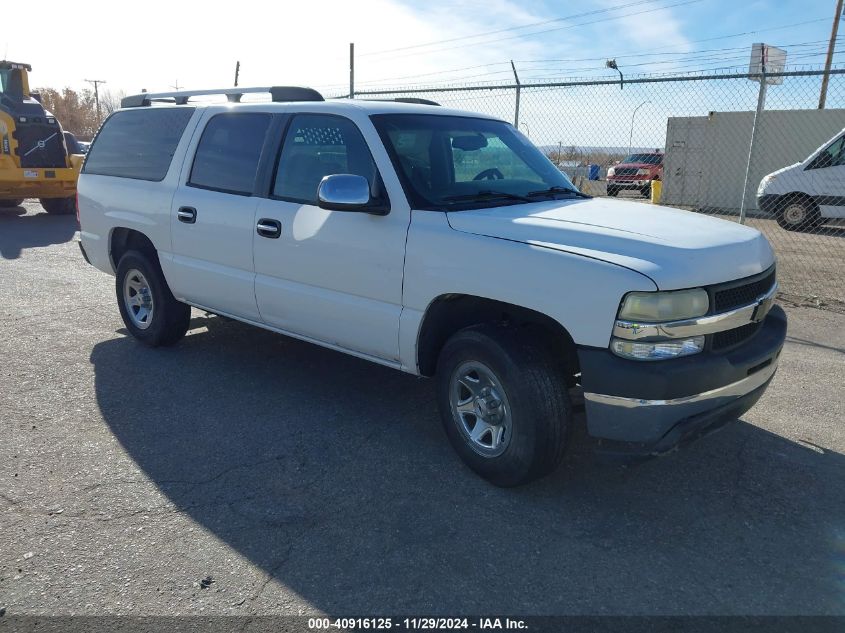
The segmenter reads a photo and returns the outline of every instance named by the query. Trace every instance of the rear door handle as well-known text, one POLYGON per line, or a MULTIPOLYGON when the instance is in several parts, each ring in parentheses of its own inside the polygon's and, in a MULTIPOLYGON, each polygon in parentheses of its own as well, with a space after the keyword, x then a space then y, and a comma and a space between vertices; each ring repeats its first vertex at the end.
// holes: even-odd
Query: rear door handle
POLYGON ((256 228, 258 235, 267 238, 275 239, 280 237, 281 233, 281 223, 277 220, 266 218, 262 218, 257 223, 256 228))
POLYGON ((195 224, 197 216, 197 212, 195 208, 191 207, 183 206, 178 209, 177 214, 179 221, 188 224, 195 224))

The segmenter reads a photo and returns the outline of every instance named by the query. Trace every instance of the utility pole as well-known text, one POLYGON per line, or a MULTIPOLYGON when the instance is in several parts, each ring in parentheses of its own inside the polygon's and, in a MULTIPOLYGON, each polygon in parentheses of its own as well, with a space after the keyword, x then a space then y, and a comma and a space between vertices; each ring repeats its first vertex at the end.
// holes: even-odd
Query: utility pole
POLYGON ((354 89, 354 43, 350 43, 349 46, 349 99, 353 99, 355 94, 354 89))
POLYGON ((236 61, 235 75, 234 78, 234 87, 237 87, 239 78, 240 62, 236 61))
POLYGON ((85 81, 93 85, 94 86, 97 121, 98 127, 101 122, 101 111, 99 99, 98 88, 99 84, 103 84, 107 82, 104 80, 90 80, 86 79, 85 81))
POLYGON ((839 22, 843 12, 843 0, 837 0, 836 10, 833 22, 829 46, 827 54, 824 73, 822 82, 818 109, 824 109, 825 105, 830 73, 834 54, 839 22))

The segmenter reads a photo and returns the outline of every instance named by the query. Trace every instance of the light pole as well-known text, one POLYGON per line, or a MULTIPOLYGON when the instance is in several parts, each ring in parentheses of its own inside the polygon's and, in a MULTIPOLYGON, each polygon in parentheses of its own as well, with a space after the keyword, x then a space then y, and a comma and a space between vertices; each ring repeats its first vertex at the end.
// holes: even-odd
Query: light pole
POLYGON ((628 155, 631 155, 632 142, 634 126, 635 117, 638 110, 643 106, 651 102, 647 100, 638 105, 634 110, 632 116, 631 128, 630 130, 628 155))

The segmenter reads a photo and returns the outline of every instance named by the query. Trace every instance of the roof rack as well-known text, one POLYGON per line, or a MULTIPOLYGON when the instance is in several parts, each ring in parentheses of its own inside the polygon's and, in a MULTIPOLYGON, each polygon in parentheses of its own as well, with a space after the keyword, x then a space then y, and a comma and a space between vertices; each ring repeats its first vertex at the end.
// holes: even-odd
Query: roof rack
POLYGON ((271 86, 273 87, 232 88, 152 93, 143 93, 124 97, 121 101, 121 107, 125 108, 150 106, 154 102, 168 102, 183 105, 187 103, 191 97, 218 95, 226 95, 228 102, 239 103, 244 94, 269 93, 273 102, 314 101, 324 101, 323 95, 311 88, 292 86, 271 86))
POLYGON ((432 100, 422 98, 408 97, 399 97, 401 98, 387 99, 383 101, 390 101, 402 103, 425 105, 440 106, 441 104, 432 100))

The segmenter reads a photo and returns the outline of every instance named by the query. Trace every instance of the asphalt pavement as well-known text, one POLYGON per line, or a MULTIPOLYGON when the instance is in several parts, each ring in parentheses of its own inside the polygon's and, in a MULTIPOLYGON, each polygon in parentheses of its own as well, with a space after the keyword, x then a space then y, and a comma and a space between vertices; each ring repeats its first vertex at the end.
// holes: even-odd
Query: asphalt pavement
POLYGON ((0 209, 0 608, 14 614, 334 614, 845 614, 845 394, 845 314, 787 305, 791 328, 778 373, 762 401, 739 421, 679 452, 635 466, 601 463, 580 440, 556 475, 520 489, 497 489, 475 476, 455 457, 439 424, 431 382, 238 323, 195 312, 191 333, 173 349, 147 349, 126 335, 115 304, 113 279, 85 264, 74 241, 75 218, 49 216, 28 202, 25 209, 0 209))

